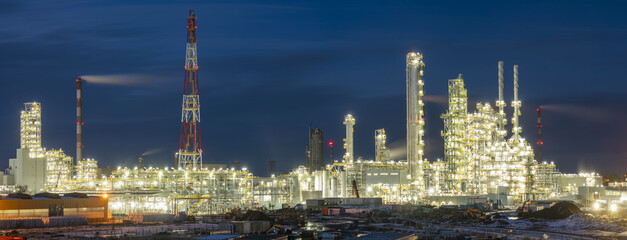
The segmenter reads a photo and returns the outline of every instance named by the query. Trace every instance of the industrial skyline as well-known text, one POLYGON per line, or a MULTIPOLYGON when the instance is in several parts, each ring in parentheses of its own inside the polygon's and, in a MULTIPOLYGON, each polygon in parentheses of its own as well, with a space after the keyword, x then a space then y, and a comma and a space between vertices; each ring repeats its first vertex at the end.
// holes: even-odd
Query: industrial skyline
MULTIPOLYGON (((474 101, 494 102, 496 94, 494 62, 504 60, 510 70, 513 62, 520 65, 523 82, 520 91, 523 101, 521 123, 528 142, 535 143, 536 108, 543 104, 543 159, 555 162, 563 172, 626 170, 624 144, 620 137, 627 130, 620 124, 626 117, 619 109, 624 109, 626 100, 612 85, 622 86, 620 71, 598 62, 623 60, 627 49, 615 43, 617 54, 605 51, 607 39, 592 37, 603 33, 624 39, 625 20, 609 13, 604 19, 620 18, 599 33, 587 28, 606 21, 597 21, 556 24, 557 33, 528 26, 518 29, 519 34, 536 32, 535 36, 519 41, 505 35, 513 33, 496 25, 496 30, 478 26, 479 32, 505 36, 492 47, 479 43, 484 37, 475 36, 459 39, 437 31, 420 38, 394 27, 388 33, 401 35, 399 40, 376 43, 376 38, 352 22, 366 17, 354 13, 345 18, 333 16, 335 10, 303 3, 260 6, 245 4, 200 4, 198 25, 205 30, 198 35, 202 42, 198 52, 200 61, 204 144, 205 153, 203 163, 229 163, 236 160, 253 172, 262 173, 268 160, 277 160, 280 173, 304 164, 303 147, 308 144, 304 132, 310 122, 325 132, 325 138, 340 144, 345 132, 340 120, 349 112, 359 121, 355 128, 355 157, 374 159, 374 130, 384 127, 393 160, 405 159, 404 144, 400 139, 405 139, 405 92, 403 57, 406 52, 420 50, 428 64, 425 76, 425 159, 443 158, 441 132, 443 124, 439 117, 446 109, 446 81, 463 72, 469 94, 469 110, 474 110, 474 101), (331 30, 325 32, 297 33, 291 24, 243 26, 211 7, 221 7, 225 10, 243 9, 240 16, 254 21, 256 14, 279 14, 270 22, 281 23, 293 10, 312 14, 311 18, 296 18, 297 22, 310 22, 310 28, 333 25, 327 21, 336 20, 340 28, 357 35, 350 36, 331 30), (571 52, 580 52, 588 60, 585 69, 571 58, 571 52), (372 37, 363 43, 354 44, 359 35, 372 37), (261 26, 270 33, 246 32, 261 26), (237 26, 237 31, 225 29, 230 24, 237 26), (252 62, 241 69, 242 59, 252 62), (586 87, 578 87, 585 81, 591 81, 586 87), (289 33, 291 37, 272 38, 289 33), (593 81, 594 76, 608 82, 593 81), (580 37, 567 40, 565 36, 580 37)), ((59 23, 43 26, 34 33, 18 33, 10 26, 0 27, 8 38, 0 43, 3 54, 0 61, 12 67, 0 70, 3 79, 20 79, 20 81, 3 81, 3 89, 13 89, 3 97, 2 130, 5 134, 0 152, 6 159, 14 156, 19 128, 16 120, 23 103, 35 100, 42 103, 44 145, 63 149, 73 156, 74 133, 72 80, 81 75, 104 75, 114 79, 126 79, 125 86, 84 83, 84 110, 86 158, 95 158, 101 166, 135 165, 139 154, 152 149, 160 149, 156 154, 144 156, 146 166, 172 166, 172 155, 177 149, 180 108, 181 25, 180 13, 186 11, 187 4, 174 5, 182 11, 176 11, 163 4, 131 5, 109 2, 102 8, 75 3, 55 5, 57 13, 68 13, 70 7, 96 12, 74 28, 57 28, 70 17, 43 15, 54 19, 59 23), (36 71, 23 74, 22 68, 33 68, 17 53, 24 51, 19 38, 27 39, 39 54, 33 57, 36 71), (139 11, 146 14, 131 14, 119 20, 100 20, 97 15, 120 11, 139 11), (95 47, 97 54, 89 54, 89 61, 77 62, 72 59, 88 53, 82 47, 95 47), (80 48, 68 53, 57 52, 54 47, 73 47, 77 42, 80 48), (160 20, 147 11, 166 13, 160 20), (50 60, 58 58, 65 66, 58 66, 50 60), (80 42, 67 38, 78 33, 80 42), (133 38, 140 39, 144 46, 136 46, 133 38), (169 26, 160 28, 148 28, 149 24, 169 26), (149 46, 163 51, 147 50, 149 46), (101 29, 108 35, 98 35, 101 29), (155 36, 169 36, 159 40, 155 36)), ((45 11, 39 7, 20 3, 2 2, 5 6, 2 22, 23 18, 27 11, 45 11)), ((512 102, 510 75, 505 78, 505 102, 512 102)), ((374 4, 366 4, 356 11, 374 11, 374 4)), ((443 16, 443 11, 431 6, 434 17, 443 16)), ((399 22, 388 20, 375 27, 385 27, 399 22)), ((400 6, 389 5, 391 10, 404 12, 400 6)), ((341 160, 342 149, 337 147, 335 157, 341 160)), ((487 19, 479 18, 470 22, 487 23, 487 19)), ((428 27, 419 29, 425 33, 434 29, 428 27)), ((405 13, 400 18, 414 19, 405 13)), ((34 24, 43 18, 23 23, 34 24)), ((466 24, 452 24, 461 28, 466 24)))

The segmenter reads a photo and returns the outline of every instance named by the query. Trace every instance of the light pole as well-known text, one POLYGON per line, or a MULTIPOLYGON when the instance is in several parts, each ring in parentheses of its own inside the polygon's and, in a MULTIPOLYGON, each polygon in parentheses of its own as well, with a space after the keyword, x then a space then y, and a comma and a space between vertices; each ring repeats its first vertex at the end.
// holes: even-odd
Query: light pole
POLYGON ((334 156, 333 149, 334 144, 332 140, 329 140, 330 152, 331 160, 330 158, 330 163, 333 164, 333 160, 334 156))

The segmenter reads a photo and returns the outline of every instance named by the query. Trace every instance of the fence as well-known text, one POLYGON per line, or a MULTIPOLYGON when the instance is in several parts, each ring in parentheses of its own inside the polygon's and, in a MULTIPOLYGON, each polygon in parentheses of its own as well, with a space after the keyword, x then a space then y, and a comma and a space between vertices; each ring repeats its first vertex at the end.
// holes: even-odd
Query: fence
POLYGON ((453 228, 470 232, 481 233, 495 237, 504 237, 516 239, 533 240, 540 239, 544 240, 546 239, 569 240, 593 240, 597 238, 588 237, 571 234, 551 232, 545 231, 523 230, 514 229, 498 228, 485 227, 455 226, 453 228))
POLYGON ((225 232, 217 232, 218 224, 198 223, 193 224, 185 224, 153 225, 135 225, 131 226, 109 225, 93 226, 95 225, 63 227, 27 229, 16 229, 20 235, 29 237, 30 238, 44 238, 51 235, 59 236, 61 235, 66 238, 81 237, 123 237, 121 236, 136 237, 149 236, 157 234, 183 234, 206 235, 211 235, 225 232))

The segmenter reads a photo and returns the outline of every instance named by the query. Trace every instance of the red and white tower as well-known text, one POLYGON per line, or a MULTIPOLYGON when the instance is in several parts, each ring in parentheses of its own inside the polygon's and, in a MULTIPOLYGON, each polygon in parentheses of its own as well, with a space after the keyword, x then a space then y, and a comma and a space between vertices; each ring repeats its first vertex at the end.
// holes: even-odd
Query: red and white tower
POLYGON ((182 112, 181 125, 180 148, 178 154, 178 168, 182 169, 186 169, 190 168, 195 170, 200 168, 202 164, 201 131, 200 126, 200 113, 197 57, 196 42, 196 17, 194 11, 190 10, 187 20, 187 45, 186 50, 185 73, 182 112))
POLYGON ((77 91, 77 114, 76 121, 77 119, 76 126, 77 124, 76 149, 76 159, 75 163, 77 166, 79 162, 83 160, 83 154, 82 149, 83 151, 82 136, 82 128, 83 124, 82 117, 82 84, 83 80, 82 78, 78 78, 76 79, 77 91))

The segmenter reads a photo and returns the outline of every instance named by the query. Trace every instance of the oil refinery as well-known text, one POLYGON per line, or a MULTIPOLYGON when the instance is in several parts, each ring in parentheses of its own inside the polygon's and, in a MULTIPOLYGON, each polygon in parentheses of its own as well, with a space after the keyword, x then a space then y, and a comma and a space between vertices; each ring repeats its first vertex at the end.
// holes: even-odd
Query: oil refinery
MULTIPOLYGON (((343 124, 345 128, 342 158, 324 164, 323 150, 325 143, 321 129, 309 129, 309 146, 301 166, 286 173, 262 177, 246 169, 203 162, 196 32, 196 15, 191 11, 187 21, 187 33, 184 86, 182 100, 179 147, 174 163, 166 167, 145 167, 141 155, 138 166, 122 166, 106 174, 100 173, 97 160, 84 158, 83 134, 89 134, 89 128, 83 126, 83 77, 76 78, 76 158, 59 149, 48 150, 42 146, 42 102, 26 102, 20 116, 20 145, 15 158, 9 160, 9 167, 0 177, 0 188, 4 194, 18 192, 33 194, 44 192, 59 194, 82 193, 91 196, 108 196, 108 210, 112 216, 125 216, 138 213, 159 213, 197 215, 207 215, 225 213, 238 209, 279 209, 306 204, 310 200, 317 200, 350 202, 354 199, 381 199, 381 204, 400 205, 404 204, 440 206, 465 204, 474 199, 484 199, 500 208, 511 208, 529 201, 567 199, 577 198, 584 205, 594 204, 599 198, 581 197, 582 191, 605 192, 600 175, 593 173, 566 174, 560 172, 555 163, 542 161, 541 110, 537 108, 537 131, 538 141, 534 148, 529 141, 529 129, 521 129, 521 118, 527 117, 521 109, 523 103, 519 97, 519 86, 525 87, 525 79, 519 79, 519 65, 514 65, 512 71, 506 74, 503 61, 496 63, 494 102, 479 102, 471 107, 463 74, 448 80, 448 107, 440 116, 444 126, 441 132, 441 139, 444 143, 444 158, 430 161, 425 159, 425 129, 431 127, 425 123, 424 84, 441 84, 424 77, 426 64, 421 53, 411 52, 406 55, 406 129, 407 151, 406 159, 391 159, 385 129, 368 129, 374 132, 374 159, 356 158, 354 131, 359 121, 369 121, 350 114, 336 117, 337 125, 343 124), (513 95, 510 103, 505 102, 504 87, 508 75, 512 78, 513 95), (507 108, 511 108, 512 116, 507 116, 507 108)), ((604 201, 624 207, 627 194, 619 190, 617 194, 604 195, 604 201)))

